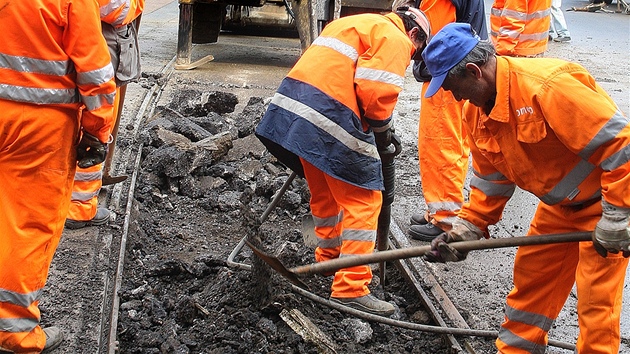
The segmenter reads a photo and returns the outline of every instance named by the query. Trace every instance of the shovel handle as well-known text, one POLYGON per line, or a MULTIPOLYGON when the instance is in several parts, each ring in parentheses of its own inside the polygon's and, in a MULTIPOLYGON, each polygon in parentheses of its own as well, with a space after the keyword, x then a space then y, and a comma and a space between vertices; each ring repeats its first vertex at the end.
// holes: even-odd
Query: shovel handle
MULTIPOLYGON (((297 267, 289 270, 293 273, 307 275, 330 272, 345 268, 373 263, 403 259, 421 256, 431 251, 431 245, 426 246, 419 246, 393 250, 381 251, 366 255, 360 255, 345 257, 297 267)), ((465 252, 476 250, 502 248, 520 246, 539 245, 561 243, 587 241, 591 241, 592 231, 580 232, 558 234, 538 235, 504 238, 454 242, 448 244, 458 251, 465 252)))

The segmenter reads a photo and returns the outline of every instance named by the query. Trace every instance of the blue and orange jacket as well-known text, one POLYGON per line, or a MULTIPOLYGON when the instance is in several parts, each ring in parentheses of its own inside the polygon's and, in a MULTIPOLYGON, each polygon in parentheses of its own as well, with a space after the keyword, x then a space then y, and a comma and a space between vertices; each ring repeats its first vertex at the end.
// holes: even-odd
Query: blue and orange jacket
MULTIPOLYGON (((301 157, 329 175, 351 184, 372 190, 383 190, 381 163, 375 143, 373 132, 383 131, 391 127, 393 111, 404 82, 404 75, 414 49, 413 44, 406 34, 402 20, 398 15, 391 13, 387 15, 363 14, 343 17, 328 24, 320 35, 306 51, 282 82, 267 111, 256 129, 256 134, 264 142, 280 145, 287 154, 301 157)), ((283 162, 283 157, 276 155, 283 162)))

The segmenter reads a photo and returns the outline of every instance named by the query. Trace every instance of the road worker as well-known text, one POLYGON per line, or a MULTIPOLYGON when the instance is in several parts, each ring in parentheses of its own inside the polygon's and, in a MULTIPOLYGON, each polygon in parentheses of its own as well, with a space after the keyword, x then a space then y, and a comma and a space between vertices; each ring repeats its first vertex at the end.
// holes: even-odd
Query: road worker
MULTIPOLYGON (((140 56, 137 37, 137 29, 134 21, 141 15, 144 7, 145 0, 99 0, 102 31, 108 45, 111 59, 115 71, 116 89, 116 97, 114 105, 115 116, 119 118, 122 111, 125 90, 128 83, 136 80, 140 75, 140 56)), ((110 213, 107 208, 98 206, 98 195, 102 186, 103 164, 99 164, 86 168, 78 167, 75 173, 70 206, 68 212, 65 227, 69 229, 76 229, 88 226, 94 226, 106 224, 110 218, 110 213)), ((113 149, 113 143, 109 149, 113 149)))
POLYGON ((552 0, 494 0, 490 13, 491 37, 496 49, 498 55, 529 57, 542 56, 547 49, 550 23, 551 4, 552 0))
POLYGON ((103 161, 113 122, 113 103, 115 95, 114 73, 98 19, 98 5, 92 1, 60 0, 0 0, 0 20, 3 25, 0 53, 0 178, 0 291, 0 351, 23 353, 47 352, 60 345, 64 336, 58 327, 41 328, 39 304, 41 294, 47 280, 48 270, 62 232, 69 203, 73 176, 76 165, 87 167, 103 161))
POLYGON ((505 316, 496 344, 500 353, 541 353, 545 351, 548 332, 563 306, 575 283, 577 287, 579 335, 577 341, 577 353, 617 353, 619 349, 621 300, 629 254, 630 184, 630 121, 589 73, 580 65, 557 59, 496 56, 492 43, 480 40, 467 24, 449 24, 432 38, 422 56, 433 78, 425 95, 433 95, 439 87, 452 92, 457 100, 467 100, 464 106, 464 120, 471 148, 474 173, 469 202, 462 207, 452 229, 432 240, 432 253, 425 258, 430 261, 461 261, 467 256, 448 246, 449 242, 488 237, 487 227, 498 222, 506 203, 517 186, 537 196, 540 201, 528 232, 529 237, 546 234, 593 231, 593 242, 520 247, 516 254, 513 279, 514 287, 507 297, 505 316))
MULTIPOLYGON (((424 82, 420 95, 420 114, 418 134, 418 153, 422 192, 427 207, 426 212, 413 214, 410 219, 409 235, 416 240, 430 241, 445 230, 450 229, 452 220, 464 202, 464 185, 468 168, 469 147, 464 136, 461 114, 463 103, 454 99, 451 93, 440 89, 436 94, 429 98, 423 97, 431 78, 421 60, 416 60, 414 64, 413 71, 416 80, 424 82)), ((488 38, 483 0, 423 0, 419 6, 428 18, 433 31, 437 32, 448 23, 457 22, 471 23, 473 27, 484 40, 488 38)))
MULTIPOLYGON (((422 12, 414 8, 406 8, 387 14, 362 14, 344 17, 329 23, 284 79, 256 130, 257 136, 278 159, 305 177, 311 193, 310 205, 319 242, 315 252, 316 262, 345 256, 372 253, 375 247, 377 222, 382 203, 383 179, 379 151, 390 149, 393 127, 392 114, 404 82, 404 75, 412 57, 421 53, 430 32, 428 21, 422 12)), ((340 269, 335 273, 331 289, 331 299, 354 308, 381 315, 390 315, 395 311, 394 306, 373 296, 368 288, 373 276, 369 265, 340 269)))

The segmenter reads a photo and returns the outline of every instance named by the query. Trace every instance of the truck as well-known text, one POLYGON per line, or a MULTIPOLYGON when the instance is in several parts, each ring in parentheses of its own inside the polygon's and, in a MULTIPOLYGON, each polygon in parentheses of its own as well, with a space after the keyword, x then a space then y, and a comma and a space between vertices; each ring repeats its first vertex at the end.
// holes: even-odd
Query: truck
POLYGON ((217 42, 222 29, 236 30, 264 28, 278 31, 288 34, 293 33, 300 38, 301 49, 305 50, 319 34, 327 23, 342 16, 368 12, 379 13, 391 11, 393 0, 179 0, 179 14, 177 52, 175 69, 182 70, 191 70, 214 59, 211 54, 196 61, 191 60, 193 44, 204 44, 217 42))

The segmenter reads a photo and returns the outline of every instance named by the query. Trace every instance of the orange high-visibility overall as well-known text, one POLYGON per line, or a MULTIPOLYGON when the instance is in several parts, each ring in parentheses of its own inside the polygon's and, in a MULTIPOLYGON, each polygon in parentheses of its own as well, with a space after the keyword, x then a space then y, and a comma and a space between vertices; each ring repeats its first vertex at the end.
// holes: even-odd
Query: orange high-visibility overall
MULTIPOLYGON (((102 186, 103 164, 99 164, 86 168, 81 168, 77 166, 74 180, 70 206, 68 212, 67 218, 72 220, 81 221, 85 221, 93 219, 97 213, 98 205, 98 195, 102 186)), ((127 25, 135 20, 141 14, 144 7, 145 0, 127 0, 123 2, 110 0, 99 0, 101 21, 114 27, 119 28, 127 25)), ((120 99, 120 86, 116 91, 116 99, 114 105, 115 118, 122 110, 120 99)), ((117 55, 117 48, 110 48, 110 55, 117 55)), ((118 58, 115 63, 119 62, 120 58, 118 58)))
MULTIPOLYGON (((497 91, 496 104, 488 116, 469 103, 465 103, 465 121, 471 144, 474 174, 471 184, 470 200, 458 215, 483 229, 499 220, 505 204, 517 186, 534 194, 541 200, 528 233, 529 237, 543 234, 592 231, 602 214, 601 199, 620 208, 630 208, 630 121, 583 67, 557 59, 497 57, 497 91)), ((598 255, 590 241, 580 243, 522 247, 517 251, 514 268, 514 287, 507 297, 505 317, 496 343, 500 353, 542 353, 546 348, 548 332, 563 306, 575 282, 577 288, 577 308, 580 330, 577 345, 577 353, 617 353, 619 349, 621 298, 628 259, 609 253, 607 259, 598 255)))
POLYGON ((80 124, 78 117, 82 116, 81 124, 83 129, 105 142, 111 132, 115 86, 107 47, 101 34, 97 4, 91 1, 61 0, 0 0, 3 34, 0 43, 0 60, 5 64, 0 69, 0 186, 0 296, 0 349, 21 353, 41 352, 45 344, 45 335, 39 325, 40 319, 39 300, 46 281, 49 267, 61 235, 70 197, 71 183, 76 163, 76 145, 78 141, 80 124))
MULTIPOLYGON (((463 189, 468 166, 469 147, 465 138, 461 118, 463 103, 456 101, 451 92, 441 89, 433 96, 429 98, 424 98, 429 82, 425 82, 422 87, 420 98, 421 102, 418 135, 418 152, 422 191, 428 210, 429 218, 442 229, 449 229, 453 218, 464 203, 463 189)), ((431 25, 432 32, 436 33, 447 24, 456 21, 456 8, 450 0, 425 0, 420 3, 420 8, 427 16, 431 25)))
POLYGON ((499 55, 518 56, 535 56, 544 53, 547 49, 550 21, 551 0, 495 0, 492 6, 490 15, 491 37, 494 44, 499 55))

